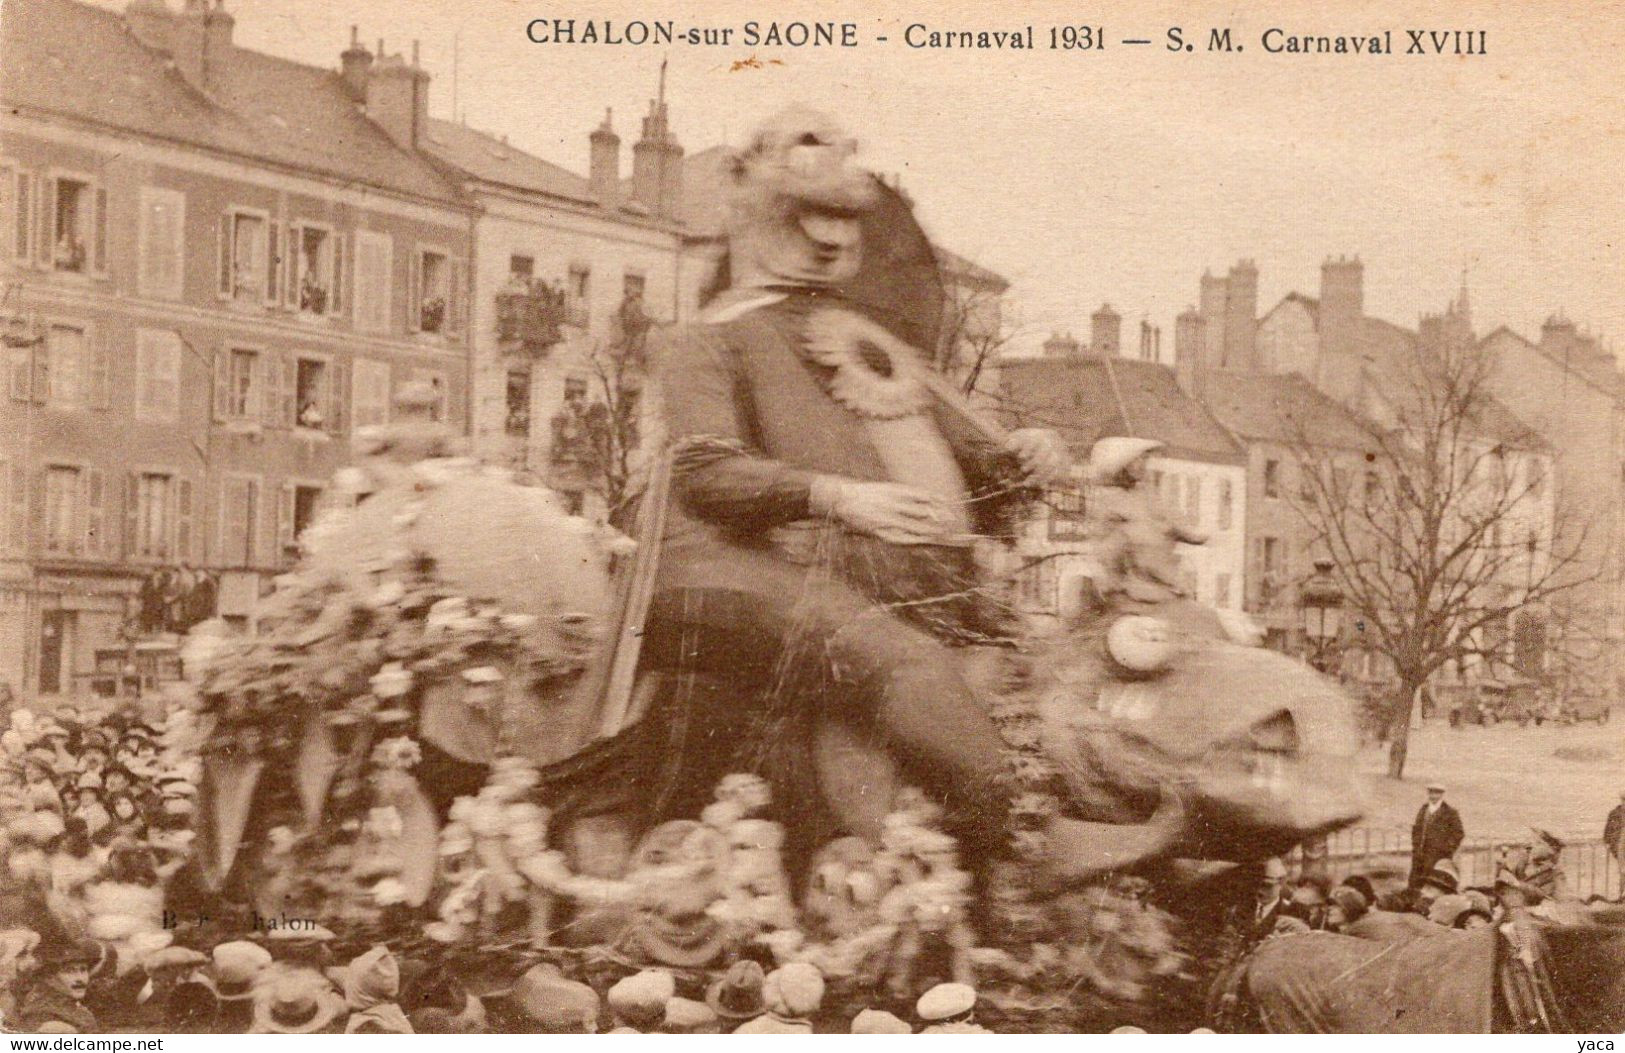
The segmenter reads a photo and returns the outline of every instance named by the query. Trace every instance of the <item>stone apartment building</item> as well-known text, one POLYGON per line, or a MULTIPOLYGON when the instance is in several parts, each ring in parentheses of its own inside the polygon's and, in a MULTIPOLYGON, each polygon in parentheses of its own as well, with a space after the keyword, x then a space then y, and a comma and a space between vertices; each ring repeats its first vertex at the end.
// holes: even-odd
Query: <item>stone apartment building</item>
MULTIPOLYGON (((1249 523, 1249 606, 1276 638, 1290 650, 1296 609, 1290 586, 1303 578, 1313 557, 1302 522, 1293 527, 1289 495, 1304 484, 1280 428, 1279 407, 1291 406, 1294 431, 1312 419, 1310 445, 1332 450, 1332 464, 1346 457, 1345 471, 1359 472, 1357 433, 1403 427, 1407 400, 1417 397, 1403 378, 1420 376, 1416 364, 1447 349, 1468 349, 1474 340, 1465 290, 1444 312, 1422 318, 1414 330, 1365 314, 1363 265, 1358 258, 1339 257, 1323 263, 1318 297, 1291 292, 1257 318, 1257 267, 1243 260, 1223 276, 1203 275, 1198 308, 1183 312, 1176 326, 1176 367, 1187 389, 1197 393, 1249 447, 1249 490, 1256 500, 1249 523)), ((1535 538, 1528 566, 1510 566, 1496 602, 1515 602, 1520 589, 1536 577, 1534 552, 1550 553, 1554 511, 1551 488, 1539 485, 1552 471, 1553 445, 1490 391, 1480 401, 1465 452, 1495 452, 1527 490, 1498 530, 1509 530, 1535 538)), ((1519 613, 1520 628, 1544 621, 1547 612, 1529 609, 1519 613)), ((1514 631, 1507 627, 1505 656, 1512 661, 1514 631)), ((1457 667, 1444 676, 1468 675, 1472 670, 1457 667)))
POLYGON ((1553 600, 1564 641, 1563 659, 1576 679, 1590 679, 1619 691, 1625 674, 1625 495, 1625 383, 1614 357, 1568 320, 1555 315, 1545 322, 1538 341, 1532 341, 1503 326, 1483 337, 1480 346, 1495 364, 1491 382, 1498 398, 1549 440, 1553 452, 1555 512, 1559 546, 1574 545, 1581 554, 1574 571, 1578 586, 1553 600))
POLYGON ((663 90, 651 103, 632 153, 631 179, 622 179, 621 144, 610 113, 588 138, 589 165, 586 177, 519 150, 502 138, 446 121, 431 121, 425 147, 477 203, 472 290, 473 442, 479 456, 517 469, 565 494, 572 507, 595 517, 604 515, 605 467, 601 445, 610 404, 634 431, 642 415, 643 343, 651 327, 690 318, 720 250, 716 236, 693 233, 683 220, 685 157, 671 127, 663 90))
POLYGON ((394 389, 416 378, 439 390, 445 420, 466 421, 466 284, 473 210, 456 187, 418 152, 426 125, 427 75, 412 62, 352 45, 337 70, 317 69, 234 46, 233 16, 217 3, 189 0, 179 12, 155 0, 133 0, 123 12, 66 0, 33 0, 7 7, 1 35, 0 250, 7 388, 0 402, 0 672, 27 697, 83 692, 134 627, 174 627, 176 585, 207 590, 207 608, 246 626, 348 453, 355 428, 387 421, 394 389))
POLYGON ((1206 544, 1178 546, 1187 586, 1196 598, 1217 608, 1240 611, 1244 599, 1245 529, 1248 519, 1247 464, 1245 450, 1206 408, 1179 387, 1173 369, 1155 362, 1122 354, 1119 315, 1105 307, 1094 315, 1089 349, 1066 337, 1051 338, 1038 358, 1006 358, 1001 364, 1002 400, 1011 425, 1056 428, 1079 462, 1078 487, 1055 493, 1017 545, 1017 558, 1029 567, 1017 581, 1016 600, 1023 611, 1041 622, 1074 613, 1081 594, 1081 579, 1092 569, 1083 526, 1091 489, 1080 474, 1095 440, 1108 436, 1128 436, 1158 440, 1166 445, 1149 459, 1150 477, 1166 511, 1207 536, 1206 544))

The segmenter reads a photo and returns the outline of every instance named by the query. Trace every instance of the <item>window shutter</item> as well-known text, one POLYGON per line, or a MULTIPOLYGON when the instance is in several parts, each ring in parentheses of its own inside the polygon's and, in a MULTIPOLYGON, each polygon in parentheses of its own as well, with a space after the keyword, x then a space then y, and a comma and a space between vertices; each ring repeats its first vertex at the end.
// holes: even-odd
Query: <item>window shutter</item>
POLYGON ((328 430, 334 434, 341 435, 347 432, 350 401, 351 379, 351 368, 349 363, 334 361, 329 365, 329 410, 326 415, 328 430))
POLYGON ((267 241, 265 302, 269 305, 277 305, 281 299, 281 285, 280 280, 284 267, 279 236, 279 226, 273 219, 266 223, 267 241))
POLYGON ((231 360, 230 351, 222 347, 216 349, 213 359, 213 417, 216 422, 229 419, 231 406, 229 369, 231 360))
POLYGON ((36 344, 32 349, 32 372, 31 393, 34 403, 44 404, 51 399, 51 365, 52 349, 48 340, 36 344))
POLYGON ((265 396, 262 408, 262 420, 267 427, 287 427, 291 423, 284 413, 284 403, 283 394, 285 373, 283 368, 284 356, 267 354, 265 365, 265 396))
POLYGON ((443 331, 448 338, 461 341, 462 335, 464 298, 463 277, 464 265, 461 259, 448 259, 448 284, 446 320, 443 331))
POLYGON ((295 541, 293 529, 294 516, 295 486, 285 482, 280 488, 276 524, 276 561, 280 563, 286 558, 287 551, 295 541))
POLYGON ((56 184, 54 179, 41 176, 38 183, 39 189, 39 222, 34 235, 36 258, 42 266, 50 267, 54 251, 56 234, 54 221, 56 184))
POLYGON ((8 256, 15 255, 15 234, 18 211, 17 189, 19 172, 10 165, 0 166, 0 251, 8 256))
POLYGON ((123 549, 125 558, 129 560, 138 556, 139 535, 139 472, 127 472, 123 506, 124 519, 123 528, 123 549))
POLYGON ((233 265, 234 256, 232 242, 233 236, 232 213, 227 211, 220 217, 219 230, 218 295, 222 298, 230 299, 234 292, 233 265))
POLYGON ((105 274, 107 269, 108 207, 108 193, 104 187, 98 187, 94 194, 94 218, 91 268, 95 273, 105 274))
POLYGON ((20 170, 15 173, 15 187, 13 224, 8 228, 16 258, 20 264, 29 264, 33 257, 33 244, 32 233, 34 228, 35 206, 35 181, 32 173, 20 170))
POLYGON ((29 506, 28 477, 26 468, 20 464, 13 464, 9 474, 9 490, 8 519, 6 525, 10 544, 13 549, 22 550, 27 547, 28 539, 29 506))
POLYGON ((9 348, 8 366, 10 397, 15 400, 26 402, 31 399, 33 358, 40 350, 35 347, 9 348))
POLYGON ((175 477, 174 482, 176 497, 176 537, 175 546, 176 558, 183 562, 196 562, 197 558, 194 519, 194 482, 188 477, 175 477))
POLYGON ((112 548, 108 544, 105 521, 105 483, 103 471, 91 467, 85 474, 86 540, 86 552, 96 556, 112 554, 112 548))
POLYGON ((46 491, 47 469, 41 468, 34 473, 30 494, 28 531, 32 545, 37 548, 43 548, 45 541, 46 501, 46 491))
POLYGON ((281 426, 292 427, 296 425, 298 420, 297 391, 297 359, 291 356, 285 356, 280 359, 279 368, 281 373, 279 407, 281 426))
POLYGON ((283 306, 296 311, 299 307, 302 274, 299 274, 299 262, 303 240, 301 227, 297 224, 289 224, 285 229, 285 238, 282 298, 283 306))
POLYGON ((414 248, 410 257, 408 297, 407 298, 407 327, 409 332, 415 332, 419 330, 421 320, 422 252, 414 248))
POLYGON ((337 316, 343 315, 345 308, 344 297, 349 293, 343 278, 346 255, 344 250, 345 238, 342 233, 335 231, 331 239, 332 262, 331 273, 331 287, 328 307, 330 315, 337 316))
POLYGON ((108 336, 104 327, 98 326, 86 336, 87 352, 90 358, 89 368, 90 407, 99 410, 111 409, 111 356, 108 346, 108 336))

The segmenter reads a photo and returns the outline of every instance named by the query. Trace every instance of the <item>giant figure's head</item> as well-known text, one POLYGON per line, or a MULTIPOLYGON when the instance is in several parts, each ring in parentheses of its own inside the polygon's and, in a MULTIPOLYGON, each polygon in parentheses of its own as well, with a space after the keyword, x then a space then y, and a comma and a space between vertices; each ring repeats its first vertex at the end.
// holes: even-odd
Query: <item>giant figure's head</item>
POLYGON ((852 162, 857 146, 828 116, 802 107, 791 107, 764 121, 734 158, 731 170, 728 228, 734 286, 787 285, 833 286, 853 279, 862 260, 861 217, 876 205, 875 179, 852 162))

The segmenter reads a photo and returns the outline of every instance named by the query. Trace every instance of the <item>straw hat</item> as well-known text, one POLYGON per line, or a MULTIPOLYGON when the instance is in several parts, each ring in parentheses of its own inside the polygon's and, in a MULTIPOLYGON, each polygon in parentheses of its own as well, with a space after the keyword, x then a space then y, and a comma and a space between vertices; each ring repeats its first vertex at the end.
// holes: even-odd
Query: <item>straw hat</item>
POLYGON ((936 1023, 968 1015, 974 1008, 977 996, 975 989, 964 983, 941 983, 931 988, 921 995, 916 1004, 916 1013, 923 1022, 936 1023))
POLYGON ((310 1034, 324 1030, 346 1010, 343 999, 320 974, 310 970, 299 970, 286 973, 279 977, 256 1003, 250 1034, 310 1034))
POLYGON ((907 1023, 892 1013, 881 1010, 864 1009, 852 1021, 849 1029, 851 1034, 893 1034, 898 1035, 911 1034, 912 1030, 907 1023))

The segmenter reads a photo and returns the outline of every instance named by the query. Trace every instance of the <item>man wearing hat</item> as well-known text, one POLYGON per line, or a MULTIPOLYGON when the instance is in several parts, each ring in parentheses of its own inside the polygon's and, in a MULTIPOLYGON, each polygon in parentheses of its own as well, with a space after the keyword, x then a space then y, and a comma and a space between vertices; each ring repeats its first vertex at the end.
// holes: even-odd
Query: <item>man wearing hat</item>
POLYGON ((1524 905, 1535 906, 1547 900, 1565 900, 1570 898, 1565 875, 1560 863, 1560 855, 1565 843, 1547 830, 1533 827, 1531 840, 1524 850, 1522 860, 1514 862, 1510 875, 1502 875, 1515 894, 1521 896, 1524 905))
POLYGON ((38 1033, 84 1033, 98 1031, 98 1024, 94 1015, 84 1004, 93 968, 102 956, 100 947, 93 942, 58 939, 47 942, 39 959, 38 979, 23 1001, 18 1011, 18 1024, 23 1031, 38 1033))
POLYGON ((1455 895, 1459 890, 1459 875, 1453 862, 1448 859, 1442 859, 1425 875, 1414 893, 1414 912, 1425 917, 1429 916, 1435 902, 1442 897, 1455 895))
POLYGON ((303 1034, 326 1033, 337 1031, 345 1010, 344 1000, 319 972, 308 969, 295 969, 282 974, 256 999, 253 1023, 249 1034, 303 1034))
POLYGON ((760 963, 750 959, 742 959, 732 965, 724 976, 709 986, 705 1001, 730 1029, 746 1021, 763 1015, 766 1011, 763 994, 765 974, 760 963))
POLYGON ((1608 851, 1624 871, 1625 869, 1625 790, 1621 790, 1618 803, 1607 815, 1604 826, 1603 841, 1608 851))
POLYGON ((1418 811, 1412 830, 1412 857, 1408 887, 1414 890, 1418 888, 1437 863, 1453 856, 1464 838, 1464 828, 1459 814, 1455 808, 1445 801, 1445 788, 1440 782, 1431 782, 1427 788, 1427 800, 1418 811))

